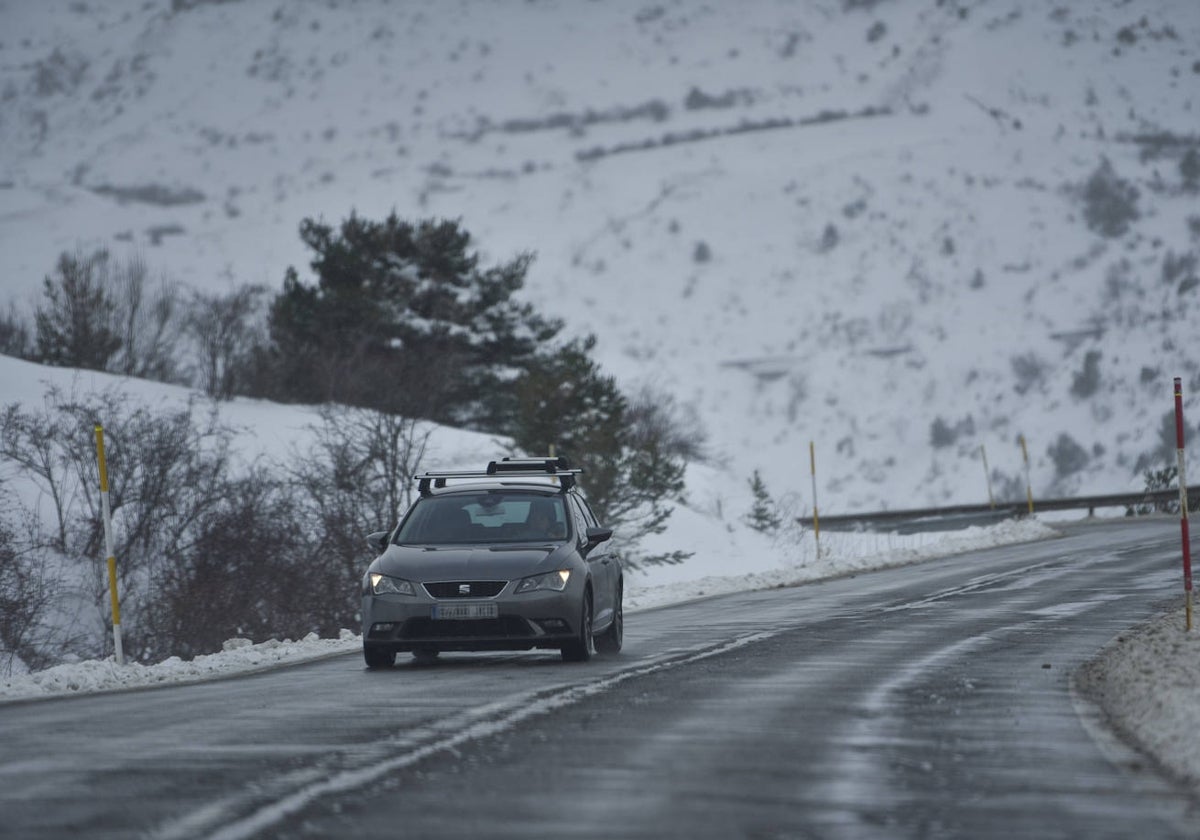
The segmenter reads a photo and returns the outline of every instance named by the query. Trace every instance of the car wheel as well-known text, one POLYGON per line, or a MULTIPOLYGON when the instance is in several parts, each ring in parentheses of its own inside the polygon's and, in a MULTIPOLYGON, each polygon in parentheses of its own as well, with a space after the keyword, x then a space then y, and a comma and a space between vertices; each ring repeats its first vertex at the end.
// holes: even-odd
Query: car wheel
POLYGON ((396 654, 393 650, 364 645, 363 651, 364 657, 367 667, 372 669, 381 668, 388 668, 394 665, 396 654))
POLYGON ((440 651, 433 649, 417 649, 412 652, 413 660, 419 664, 433 664, 438 658, 440 651))
POLYGON ((586 662, 591 658, 594 648, 594 642, 592 634, 592 600, 590 592, 585 595, 580 622, 580 631, 576 638, 570 642, 564 644, 561 650, 562 660, 570 662, 586 662))
POLYGON ((616 605, 612 622, 604 633, 595 638, 595 647, 598 652, 609 654, 615 654, 621 650, 623 642, 623 591, 618 587, 616 605))

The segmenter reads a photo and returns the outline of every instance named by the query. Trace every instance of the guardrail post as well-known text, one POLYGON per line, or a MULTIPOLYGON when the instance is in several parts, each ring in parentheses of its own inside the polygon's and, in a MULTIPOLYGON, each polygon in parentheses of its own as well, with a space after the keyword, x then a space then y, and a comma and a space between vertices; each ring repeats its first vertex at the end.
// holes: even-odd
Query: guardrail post
POLYGON ((1185 469, 1186 469, 1181 377, 1174 377, 1174 393, 1178 480, 1179 484, 1183 570, 1185 595, 1185 629, 1189 632, 1192 628, 1192 579, 1188 514, 1188 498, 1185 469))

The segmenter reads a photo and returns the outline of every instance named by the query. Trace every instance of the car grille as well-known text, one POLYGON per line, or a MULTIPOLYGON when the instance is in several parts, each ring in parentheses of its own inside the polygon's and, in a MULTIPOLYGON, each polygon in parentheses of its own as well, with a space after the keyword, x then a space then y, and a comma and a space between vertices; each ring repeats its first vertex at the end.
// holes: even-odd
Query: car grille
POLYGON ((451 620, 436 620, 424 618, 414 618, 406 621, 399 635, 403 639, 491 638, 523 638, 535 635, 525 620, 515 616, 503 616, 495 619, 451 620))
POLYGON ((424 587, 430 596, 439 599, 491 597, 498 595, 506 585, 508 581, 454 581, 448 582, 425 583, 424 587), (468 587, 467 591, 463 591, 461 587, 468 587))

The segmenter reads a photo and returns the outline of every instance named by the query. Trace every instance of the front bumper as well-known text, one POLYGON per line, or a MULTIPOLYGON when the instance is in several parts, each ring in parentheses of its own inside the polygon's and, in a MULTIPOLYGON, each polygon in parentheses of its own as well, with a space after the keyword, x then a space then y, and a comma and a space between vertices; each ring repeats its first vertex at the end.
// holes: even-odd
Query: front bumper
POLYGON ((484 599, 460 598, 439 600, 425 595, 364 595, 362 608, 364 645, 392 651, 433 650, 461 651, 478 650, 527 650, 537 648, 557 648, 577 638, 582 607, 581 596, 570 587, 563 592, 533 592, 517 596, 509 594, 511 583, 499 596, 484 599), (494 601, 498 614, 497 618, 475 619, 433 619, 434 604, 465 604, 494 601))

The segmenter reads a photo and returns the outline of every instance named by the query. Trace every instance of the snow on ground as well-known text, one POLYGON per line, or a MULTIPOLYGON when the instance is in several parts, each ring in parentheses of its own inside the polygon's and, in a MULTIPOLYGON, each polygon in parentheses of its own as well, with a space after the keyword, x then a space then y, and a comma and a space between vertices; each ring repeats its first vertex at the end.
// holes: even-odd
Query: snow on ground
POLYGON ((1196 735, 1200 730, 1200 705, 1196 699, 1200 691, 1200 631, 1186 632, 1184 610, 1179 610, 1161 616, 1120 636, 1080 672, 1080 680, 1106 713, 1110 724, 1173 775, 1194 790, 1200 793, 1200 752, 1196 748, 1196 735))

